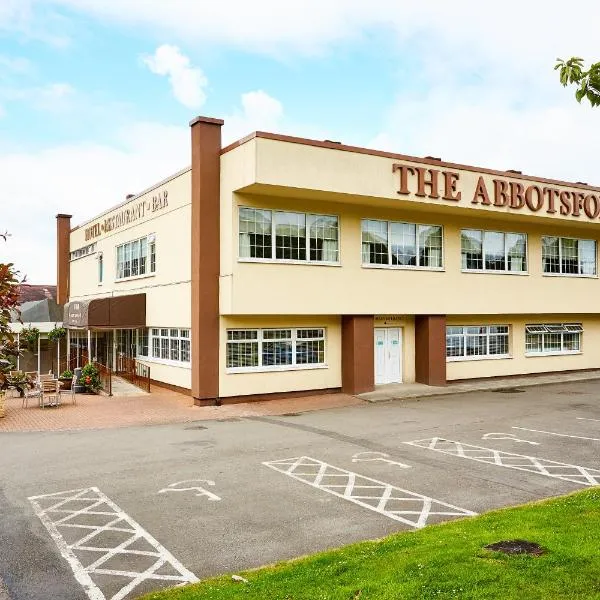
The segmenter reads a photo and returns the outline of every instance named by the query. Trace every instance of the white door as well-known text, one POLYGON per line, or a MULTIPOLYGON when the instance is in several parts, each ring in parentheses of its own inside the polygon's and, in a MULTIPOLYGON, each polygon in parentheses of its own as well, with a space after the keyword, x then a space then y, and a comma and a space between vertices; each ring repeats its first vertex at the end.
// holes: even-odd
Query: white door
POLYGON ((374 330, 375 340, 375 384, 377 385, 402 382, 402 340, 400 328, 377 328, 374 330))

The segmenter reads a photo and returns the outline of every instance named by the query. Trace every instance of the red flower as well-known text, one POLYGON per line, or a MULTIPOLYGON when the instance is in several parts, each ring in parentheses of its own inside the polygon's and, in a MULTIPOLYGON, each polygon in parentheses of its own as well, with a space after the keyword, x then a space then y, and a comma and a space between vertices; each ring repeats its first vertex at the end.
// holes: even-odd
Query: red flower
POLYGON ((90 384, 91 382, 91 378, 90 376, 86 376, 85 380, 86 384, 90 384))

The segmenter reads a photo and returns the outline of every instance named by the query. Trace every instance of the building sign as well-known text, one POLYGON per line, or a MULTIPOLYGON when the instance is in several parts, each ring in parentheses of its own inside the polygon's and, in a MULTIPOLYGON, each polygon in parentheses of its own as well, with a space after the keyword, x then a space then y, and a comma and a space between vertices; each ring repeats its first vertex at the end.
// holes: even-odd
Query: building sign
POLYGON ((597 219, 600 215, 600 192, 593 193, 588 190, 567 190, 549 185, 543 185, 533 182, 528 185, 518 181, 496 178, 487 183, 484 177, 480 174, 474 189, 468 190, 462 189, 459 172, 404 165, 396 162, 392 167, 393 173, 398 174, 398 194, 429 198, 436 200, 440 199, 454 203, 466 202, 487 207, 503 207, 535 213, 559 214, 563 216, 570 216, 597 219))
POLYGON ((168 191, 164 190, 163 192, 156 195, 151 198, 134 203, 126 208, 111 216, 90 226, 85 229, 85 241, 93 239, 111 231, 130 224, 142 219, 148 214, 151 214, 168 207, 168 191))
POLYGON ((68 327, 87 327, 88 317, 89 301, 74 301, 65 305, 63 323, 68 327))

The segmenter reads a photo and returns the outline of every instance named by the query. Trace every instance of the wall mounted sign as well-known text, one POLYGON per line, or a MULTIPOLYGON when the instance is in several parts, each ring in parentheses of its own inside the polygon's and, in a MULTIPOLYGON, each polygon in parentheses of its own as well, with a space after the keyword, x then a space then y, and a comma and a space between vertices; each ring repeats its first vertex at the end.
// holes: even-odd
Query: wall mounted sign
POLYGON ((146 215, 151 214, 168 207, 168 191, 166 190, 150 198, 137 202, 132 205, 109 217, 85 228, 85 241, 101 236, 103 234, 143 219, 146 215))
POLYGON ((399 178, 398 194, 444 200, 455 203, 467 201, 472 204, 493 207, 506 207, 517 210, 524 210, 535 213, 542 211, 548 214, 559 214, 563 216, 585 217, 596 220, 600 215, 600 192, 594 194, 588 190, 567 190, 556 187, 540 185, 534 182, 528 185, 521 182, 497 178, 492 179, 491 186, 481 174, 473 190, 461 189, 460 172, 409 166, 394 162, 392 168, 393 173, 397 173, 399 178))

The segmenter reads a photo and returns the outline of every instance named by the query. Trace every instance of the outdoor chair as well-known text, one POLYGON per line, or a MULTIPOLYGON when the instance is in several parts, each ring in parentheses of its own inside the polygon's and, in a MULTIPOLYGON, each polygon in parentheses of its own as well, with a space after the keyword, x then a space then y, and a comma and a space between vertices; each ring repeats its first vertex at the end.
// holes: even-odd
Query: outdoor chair
POLYGON ((40 374, 38 380, 40 383, 44 381, 49 381, 53 380, 53 375, 50 373, 46 374, 40 374))
POLYGON ((41 402, 40 406, 43 408, 47 406, 60 406, 60 398, 58 382, 57 380, 41 380, 41 402))
POLYGON ((75 387, 77 379, 76 376, 73 376, 70 390, 65 390, 59 389, 59 399, 62 399, 63 396, 70 397, 71 402, 74 406, 76 403, 76 398, 75 387))
POLYGON ((28 408, 28 401, 33 398, 37 399, 39 405, 41 405, 42 392, 41 388, 36 385, 31 389, 26 389, 22 398, 22 407, 28 408))

